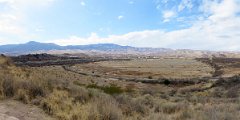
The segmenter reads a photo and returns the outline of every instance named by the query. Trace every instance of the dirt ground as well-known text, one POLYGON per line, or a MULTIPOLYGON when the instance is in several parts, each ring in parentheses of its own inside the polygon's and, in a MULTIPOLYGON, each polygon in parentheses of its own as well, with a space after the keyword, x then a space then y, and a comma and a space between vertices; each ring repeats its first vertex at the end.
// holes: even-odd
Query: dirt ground
POLYGON ((99 62, 87 64, 82 64, 76 65, 71 68, 73 68, 77 71, 83 71, 87 72, 88 71, 96 74, 100 74, 119 76, 137 77, 146 78, 150 77, 155 79, 162 78, 193 78, 210 77, 213 70, 209 65, 200 62, 193 59, 134 59, 136 60, 126 61, 109 61, 99 62))
POLYGON ((20 102, 12 100, 3 100, 5 101, 0 101, 0 120, 54 120, 54 119, 45 114, 41 109, 36 106, 35 106, 24 104, 20 102))

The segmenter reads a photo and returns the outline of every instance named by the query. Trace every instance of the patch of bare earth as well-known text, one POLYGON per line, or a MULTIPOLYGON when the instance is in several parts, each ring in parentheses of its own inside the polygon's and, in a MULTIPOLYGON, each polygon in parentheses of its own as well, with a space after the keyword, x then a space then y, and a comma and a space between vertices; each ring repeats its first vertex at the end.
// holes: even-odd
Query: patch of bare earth
POLYGON ((5 101, 0 101, 0 120, 54 120, 54 119, 50 117, 46 114, 39 108, 35 106, 24 104, 20 102, 12 100, 3 100, 5 101))

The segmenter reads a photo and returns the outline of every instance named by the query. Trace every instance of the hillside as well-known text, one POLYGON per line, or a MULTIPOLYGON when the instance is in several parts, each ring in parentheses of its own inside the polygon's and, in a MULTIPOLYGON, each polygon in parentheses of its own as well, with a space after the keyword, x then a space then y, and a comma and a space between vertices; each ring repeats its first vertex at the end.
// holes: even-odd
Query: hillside
POLYGON ((150 56, 155 57, 172 57, 177 58, 186 57, 190 58, 211 57, 224 57, 239 58, 240 56, 240 52, 236 52, 214 51, 194 50, 190 50, 182 49, 176 50, 164 48, 140 48, 128 46, 123 46, 115 44, 102 44, 80 45, 76 45, 62 46, 51 43, 41 43, 32 41, 24 44, 16 44, 4 45, 0 46, 0 53, 8 55, 20 55, 33 53, 34 54, 38 53, 39 54, 43 53, 54 54, 72 54, 77 56, 81 54, 85 54, 91 56, 110 56, 121 57, 125 56, 146 57, 150 56))
MULTIPOLYGON (((52 117, 61 120, 188 120, 207 120, 211 119, 224 120, 236 120, 240 118, 239 109, 240 77, 237 73, 227 77, 222 74, 228 74, 229 70, 233 71, 238 70, 240 59, 200 59, 200 60, 180 58, 162 59, 144 59, 105 61, 92 62, 88 63, 52 65, 28 66, 15 66, 10 58, 2 55, 0 58, 0 117, 19 119, 19 120, 40 118, 44 120, 52 117), (216 76, 215 72, 219 71, 217 66, 225 66, 219 70, 223 71, 216 76), (25 111, 20 113, 18 111, 25 111)), ((47 61, 51 62, 57 58, 53 56, 44 54, 42 55, 32 55, 22 56, 24 60, 29 58, 33 61, 47 61)))

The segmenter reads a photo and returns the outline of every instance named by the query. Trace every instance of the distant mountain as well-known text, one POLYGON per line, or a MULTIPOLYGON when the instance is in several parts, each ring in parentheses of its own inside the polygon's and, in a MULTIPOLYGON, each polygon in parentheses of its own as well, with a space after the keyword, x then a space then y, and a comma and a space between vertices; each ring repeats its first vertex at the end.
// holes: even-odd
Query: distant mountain
POLYGON ((14 44, 4 45, 0 46, 0 52, 2 53, 9 54, 13 54, 13 53, 17 54, 26 53, 34 51, 45 50, 61 49, 62 49, 62 47, 58 45, 51 43, 42 43, 31 41, 30 42, 23 44, 14 44))
POLYGON ((67 49, 74 50, 72 49, 85 50, 97 50, 104 51, 115 50, 119 50, 130 49, 134 47, 126 46, 122 46, 115 44, 91 44, 89 45, 77 45, 73 46, 75 45, 65 46, 62 48, 67 49))
POLYGON ((212 51, 190 50, 183 49, 177 50, 175 50, 163 48, 140 48, 128 46, 123 46, 115 44, 99 44, 81 45, 77 45, 61 46, 56 44, 50 43, 43 43, 32 41, 29 42, 24 44, 14 44, 4 45, 0 46, 0 54, 13 55, 19 55, 35 53, 39 53, 60 54, 67 54, 67 53, 76 55, 85 54, 95 56, 118 56, 118 57, 131 55, 135 56, 144 57, 148 56, 167 57, 188 57, 192 58, 201 57, 240 57, 240 53, 238 52, 220 52, 212 51))
POLYGON ((26 54, 41 51, 45 52, 50 51, 56 51, 60 50, 62 51, 67 50, 74 51, 78 50, 87 51, 93 51, 112 52, 117 52, 136 51, 145 51, 150 49, 148 48, 137 48, 129 46, 123 46, 115 44, 99 44, 81 45, 77 45, 61 46, 56 44, 50 43, 43 43, 32 41, 29 42, 24 44, 17 44, 1 45, 0 48, 0 53, 5 54, 11 55, 15 55, 26 54))

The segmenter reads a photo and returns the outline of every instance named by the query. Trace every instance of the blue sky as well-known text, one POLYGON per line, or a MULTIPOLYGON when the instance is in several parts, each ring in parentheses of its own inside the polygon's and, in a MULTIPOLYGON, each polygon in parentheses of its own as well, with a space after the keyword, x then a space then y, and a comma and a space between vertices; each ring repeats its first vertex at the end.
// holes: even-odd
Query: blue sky
POLYGON ((240 0, 70 0, 0 0, 0 44, 24 43, 29 41, 50 42, 62 45, 72 45, 104 43, 114 43, 122 45, 127 45, 139 47, 160 47, 178 49, 190 49, 213 50, 240 50, 240 0))

